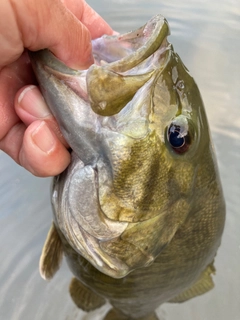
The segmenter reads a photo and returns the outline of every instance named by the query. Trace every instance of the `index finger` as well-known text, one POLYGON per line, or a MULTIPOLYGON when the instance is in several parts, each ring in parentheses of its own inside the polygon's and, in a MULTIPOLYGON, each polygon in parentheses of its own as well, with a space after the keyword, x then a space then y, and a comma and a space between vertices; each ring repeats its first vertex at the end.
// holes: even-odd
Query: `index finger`
POLYGON ((80 20, 82 24, 86 26, 89 31, 90 31, 91 37, 93 39, 97 38, 105 34, 110 35, 112 35, 113 31, 112 29, 106 21, 91 7, 84 1, 68 0, 63 0, 64 3, 69 10, 80 20))

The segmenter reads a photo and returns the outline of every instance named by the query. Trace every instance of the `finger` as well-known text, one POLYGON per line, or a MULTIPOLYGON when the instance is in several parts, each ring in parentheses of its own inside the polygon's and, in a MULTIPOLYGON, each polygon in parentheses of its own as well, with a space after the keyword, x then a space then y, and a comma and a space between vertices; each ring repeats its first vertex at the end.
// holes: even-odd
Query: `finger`
POLYGON ((20 122, 16 123, 11 129, 1 142, 4 151, 14 159, 18 163, 35 175, 43 177, 56 175, 63 171, 67 167, 70 162, 70 155, 68 151, 57 138, 52 130, 48 127, 46 122, 38 120, 33 122, 27 129, 24 124, 20 122))
POLYGON ((77 12, 72 12, 66 8, 63 2, 59 0, 30 0, 26 1, 0 1, 1 20, 0 24, 1 36, 1 46, 0 67, 9 63, 17 59, 23 51, 24 47, 34 51, 39 49, 48 48, 60 59, 71 67, 82 69, 86 69, 93 63, 93 59, 91 51, 91 35, 86 26, 78 20, 75 14, 82 17, 86 25, 93 25, 91 31, 95 36, 99 31, 94 34, 94 30, 99 21, 101 22, 98 30, 104 31, 104 24, 99 16, 95 14, 95 21, 93 16, 94 12, 84 1, 79 1, 79 6, 71 6, 72 0, 68 2, 71 4, 68 6, 77 12), (10 28, 4 28, 7 24, 10 28))
POLYGON ((28 126, 33 122, 37 120, 44 120, 47 124, 49 128, 53 131, 57 139, 67 147, 69 147, 63 136, 56 121, 46 103, 38 87, 34 85, 29 85, 20 89, 16 95, 15 102, 15 108, 16 112, 21 120, 28 126))
POLYGON ((110 35, 112 35, 113 31, 112 29, 107 22, 84 1, 69 0, 65 0, 63 1, 66 6, 87 28, 90 32, 92 39, 94 39, 101 36, 105 34, 110 35))
POLYGON ((17 93, 15 100, 15 109, 20 118, 28 127, 25 133, 20 151, 18 156, 20 164, 35 175, 40 176, 50 176, 58 174, 64 170, 69 163, 70 159, 70 155, 66 147, 69 147, 61 133, 57 123, 50 111, 37 86, 30 85, 23 88, 17 93))
POLYGON ((27 83, 34 83, 34 78, 28 58, 26 54, 23 54, 19 60, 15 62, 1 70, 0 75, 0 141, 15 124, 19 122, 19 118, 16 114, 14 108, 14 100, 16 92, 27 83))
POLYGON ((29 0, 27 19, 26 18, 26 12, 23 13, 21 5, 18 5, 19 18, 24 46, 30 50, 36 51, 40 49, 47 48, 53 52, 57 57, 71 67, 79 69, 87 69, 93 62, 91 43, 91 36, 88 30, 76 17, 70 10, 67 10, 63 2, 59 0, 29 0), (33 27, 32 33, 29 33, 29 28, 33 27))
POLYGON ((89 67, 93 61, 91 50, 91 37, 89 32, 85 26, 79 22, 77 18, 68 10, 60 0, 30 0, 26 1, 0 1, 1 23, 0 21, 1 39, 1 45, 0 68, 4 65, 8 64, 17 59, 23 51, 24 47, 34 51, 45 48, 49 48, 56 56, 72 67, 85 68, 89 67))
MULTIPOLYGON (((1 149, 12 157, 15 161, 23 166, 37 176, 50 176, 60 173, 69 164, 69 153, 58 138, 62 135, 58 131, 59 129, 52 115, 49 120, 50 125, 49 130, 53 132, 54 144, 50 151, 43 151, 37 144, 28 130, 25 133, 26 125, 21 122, 14 109, 14 97, 16 93, 26 82, 33 83, 33 76, 28 69, 29 65, 28 61, 24 55, 18 61, 3 69, 0 76, 0 117, 1 121, 0 132, 0 149, 1 149)), ((33 116, 31 119, 27 116, 28 125, 37 120, 33 116)), ((23 90, 21 89, 19 93, 20 95, 23 90)), ((37 99, 33 99, 36 104, 37 99)), ((22 99, 24 102, 24 94, 22 99)), ((42 135, 42 139, 46 136, 42 135)), ((46 123, 48 122, 47 118, 46 123)))
POLYGON ((20 150, 19 155, 19 162, 22 166, 35 175, 43 177, 50 176, 54 176, 58 174, 64 170, 68 166, 70 162, 70 153, 56 137, 45 121, 39 120, 32 123, 26 130, 23 139, 23 143, 20 150))

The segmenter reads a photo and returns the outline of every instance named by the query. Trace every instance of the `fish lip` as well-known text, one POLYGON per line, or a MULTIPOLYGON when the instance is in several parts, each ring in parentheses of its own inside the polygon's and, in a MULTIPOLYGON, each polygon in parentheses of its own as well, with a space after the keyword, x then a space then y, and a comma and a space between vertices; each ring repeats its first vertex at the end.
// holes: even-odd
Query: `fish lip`
POLYGON ((40 83, 42 82, 42 89, 47 91, 47 82, 55 83, 56 87, 60 88, 63 83, 81 99, 90 105, 94 113, 101 116, 112 116, 120 112, 131 99, 139 88, 143 86, 153 75, 157 67, 151 64, 158 54, 154 54, 161 51, 166 51, 168 43, 166 39, 170 32, 167 20, 161 15, 157 15, 152 18, 142 27, 134 31, 118 36, 107 36, 110 42, 102 40, 103 47, 99 48, 99 57, 101 57, 101 48, 104 52, 110 43, 118 49, 123 50, 123 53, 115 61, 101 65, 93 64, 88 70, 76 70, 68 67, 47 49, 36 52, 30 52, 29 55, 34 70, 40 83), (116 92, 114 98, 106 87, 109 82, 116 92), (143 68, 142 63, 146 63, 150 65, 143 68), (127 47, 131 50, 124 51, 127 47), (42 73, 43 79, 39 78, 42 73), (147 68, 150 68, 149 73, 147 68), (114 106, 111 102, 114 101, 114 106))
POLYGON ((169 29, 167 21, 163 16, 157 14, 142 27, 136 30, 118 37, 114 36, 112 37, 108 36, 105 41, 103 38, 98 49, 99 53, 98 63, 101 63, 100 57, 104 56, 112 58, 117 58, 116 61, 108 63, 107 61, 102 65, 93 64, 87 71, 86 78, 88 97, 92 110, 97 114, 101 116, 113 116, 119 113, 132 99, 138 90, 153 77, 154 73, 159 66, 154 66, 154 61, 161 51, 166 51, 168 43, 166 39, 169 33, 169 29), (120 54, 114 55, 114 51, 120 51, 120 54))
POLYGON ((152 55, 156 51, 159 49, 163 42, 170 33, 170 29, 166 18, 159 14, 153 17, 142 27, 137 30, 121 35, 118 38, 119 41, 130 38, 134 38, 135 33, 138 32, 140 33, 135 36, 139 37, 141 31, 144 36, 151 30, 150 36, 148 37, 146 42, 142 45, 137 50, 123 58, 114 62, 107 64, 106 67, 110 70, 116 72, 121 72, 121 73, 133 68, 152 55))

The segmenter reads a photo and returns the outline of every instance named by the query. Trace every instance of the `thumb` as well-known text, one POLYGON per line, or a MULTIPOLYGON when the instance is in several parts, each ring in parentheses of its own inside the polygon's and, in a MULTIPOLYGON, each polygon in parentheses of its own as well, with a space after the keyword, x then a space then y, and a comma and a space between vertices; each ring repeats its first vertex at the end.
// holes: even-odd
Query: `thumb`
MULTIPOLYGON (((89 8, 83 0, 78 0, 79 6, 73 6, 73 0, 64 0, 65 4, 60 0, 20 0, 18 1, 4 1, 0 3, 1 15, 1 19, 0 28, 2 32, 3 41, 2 52, 0 59, 0 65, 5 65, 14 61, 20 56, 25 48, 34 51, 47 48, 55 55, 66 64, 71 67, 79 69, 84 69, 89 67, 93 62, 91 43, 91 34, 87 27, 83 23, 79 21, 77 17, 84 19, 91 10, 89 8), (1 27, 8 24, 9 28, 1 28, 1 27), (74 10, 78 12, 71 12, 74 10)), ((111 27, 106 28, 108 33, 111 32, 111 27)))
POLYGON ((20 6, 21 1, 17 2, 16 8, 18 6, 19 19, 23 42, 25 47, 32 51, 47 48, 62 61, 70 67, 74 68, 83 69, 88 68, 93 62, 91 43, 91 36, 89 31, 61 1, 57 0, 29 0, 23 2, 27 3, 26 7, 27 11, 23 12, 21 5, 20 6))

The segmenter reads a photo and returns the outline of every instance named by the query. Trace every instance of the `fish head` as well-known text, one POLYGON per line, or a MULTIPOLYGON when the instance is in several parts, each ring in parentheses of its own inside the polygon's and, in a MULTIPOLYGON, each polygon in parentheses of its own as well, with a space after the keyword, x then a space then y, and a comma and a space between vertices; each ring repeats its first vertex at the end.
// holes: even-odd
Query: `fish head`
POLYGON ((67 67, 47 50, 29 54, 43 94, 63 133, 72 150, 72 162, 64 173, 55 178, 52 194, 55 222, 61 233, 73 249, 89 261, 100 271, 114 278, 121 278, 137 268, 145 267, 154 262, 156 258, 170 243, 178 230, 190 216, 202 198, 208 195, 207 184, 217 177, 216 168, 210 140, 207 121, 200 93, 194 80, 167 39, 169 32, 168 22, 160 15, 156 15, 142 28, 123 35, 105 36, 92 41, 95 63, 87 70, 74 70, 67 67))

